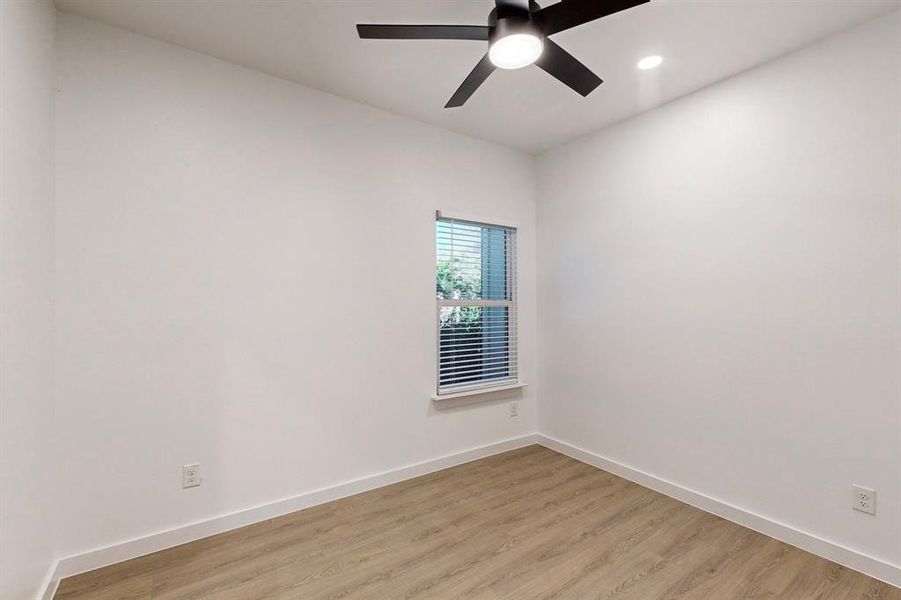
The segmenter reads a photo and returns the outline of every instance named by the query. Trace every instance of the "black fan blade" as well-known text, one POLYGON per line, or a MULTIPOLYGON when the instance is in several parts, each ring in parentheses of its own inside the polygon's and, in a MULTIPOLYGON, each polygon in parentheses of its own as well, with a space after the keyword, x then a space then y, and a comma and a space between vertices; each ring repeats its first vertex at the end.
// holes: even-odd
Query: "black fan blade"
POLYGON ((542 9, 535 13, 536 18, 541 24, 542 30, 545 35, 550 35, 614 13, 622 11, 648 2, 651 0, 562 0, 557 3, 542 9))
POLYGON ((475 67, 456 91, 445 106, 445 108, 449 108, 462 106, 495 69, 489 58, 487 53, 475 67))
POLYGON ((451 25, 393 25, 371 24, 357 24, 357 28, 360 39, 401 39, 414 40, 431 39, 487 41, 489 36, 489 26, 451 25))
POLYGON ((543 50, 541 55, 535 63, 539 67, 565 84, 583 96, 586 96, 602 83, 602 80, 584 65, 563 49, 546 37, 543 42, 543 50))

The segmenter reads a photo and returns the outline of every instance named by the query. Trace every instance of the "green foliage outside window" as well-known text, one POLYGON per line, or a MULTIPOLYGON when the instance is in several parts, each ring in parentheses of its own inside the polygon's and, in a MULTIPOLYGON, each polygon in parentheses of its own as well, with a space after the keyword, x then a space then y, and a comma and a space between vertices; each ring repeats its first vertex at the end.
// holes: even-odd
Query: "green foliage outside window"
MULTIPOLYGON (((459 260, 440 260, 437 265, 437 297, 441 299, 476 300, 480 298, 481 290, 481 281, 478 274, 466 272, 458 266, 459 260)), ((441 329, 456 328, 468 329, 480 325, 482 312, 481 307, 444 307, 441 312, 441 329)))

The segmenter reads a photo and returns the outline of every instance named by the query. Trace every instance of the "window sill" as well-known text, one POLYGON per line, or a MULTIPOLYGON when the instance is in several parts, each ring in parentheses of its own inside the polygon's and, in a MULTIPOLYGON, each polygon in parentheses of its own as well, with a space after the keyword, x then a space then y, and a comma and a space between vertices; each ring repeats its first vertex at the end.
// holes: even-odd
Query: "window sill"
POLYGON ((452 393, 440 395, 436 393, 432 395, 432 400, 437 403, 447 400, 451 400, 469 398, 502 392, 515 391, 526 387, 527 383, 517 382, 512 384, 501 385, 468 390, 452 393))

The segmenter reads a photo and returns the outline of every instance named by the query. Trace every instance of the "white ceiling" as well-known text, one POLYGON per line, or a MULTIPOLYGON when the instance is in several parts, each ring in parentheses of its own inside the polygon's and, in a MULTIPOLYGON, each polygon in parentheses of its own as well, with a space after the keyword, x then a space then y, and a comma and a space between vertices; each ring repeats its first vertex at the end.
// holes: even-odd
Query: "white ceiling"
POLYGON ((83 15, 290 80, 455 131, 536 153, 703 87, 826 36, 900 7, 900 0, 658 0, 555 35, 553 39, 599 75, 606 82, 584 99, 534 66, 516 71, 497 70, 462 108, 444 109, 444 104, 487 49, 487 43, 471 41, 386 41, 357 39, 355 23, 423 23, 484 24, 494 0, 78 0, 56 0, 59 9, 83 15), (664 64, 652 71, 637 71, 634 63, 650 53, 663 55, 664 64))

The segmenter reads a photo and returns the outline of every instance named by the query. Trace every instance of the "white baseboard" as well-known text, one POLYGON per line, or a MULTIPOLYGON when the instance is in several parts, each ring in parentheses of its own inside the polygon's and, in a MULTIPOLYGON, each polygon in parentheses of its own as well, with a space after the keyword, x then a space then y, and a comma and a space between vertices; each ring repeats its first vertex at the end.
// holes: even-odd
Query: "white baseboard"
POLYGON ((474 448, 364 477, 333 486, 312 491, 288 498, 189 524, 61 559, 46 586, 43 598, 47 600, 51 599, 61 579, 186 543, 284 515, 317 505, 395 483, 511 450, 539 443, 539 434, 529 434, 474 448))
POLYGON ((55 561, 45 577, 44 581, 39 590, 42 590, 37 597, 36 600, 52 600, 58 587, 60 581, 56 573, 59 566, 59 561, 55 561))
POLYGON ((870 576, 901 588, 901 567, 824 539, 817 536, 687 488, 675 483, 612 460, 546 435, 538 434, 539 444, 583 462, 713 514, 870 576))

